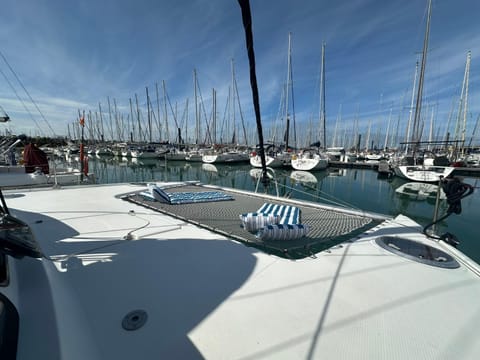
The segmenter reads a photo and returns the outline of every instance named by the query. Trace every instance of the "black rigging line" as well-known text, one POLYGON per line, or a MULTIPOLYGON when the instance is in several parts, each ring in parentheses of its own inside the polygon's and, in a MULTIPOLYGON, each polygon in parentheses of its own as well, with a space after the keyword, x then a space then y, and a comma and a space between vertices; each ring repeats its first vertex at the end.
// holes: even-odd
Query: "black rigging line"
POLYGON ((13 85, 8 78, 4 72, 0 69, 0 73, 2 74, 6 81, 9 85, 15 94, 17 98, 21 103, 39 130, 42 136, 44 136, 45 135, 43 131, 36 120, 31 113, 27 107, 24 102, 19 95, 13 85))
POLYGON ((46 123, 49 128, 52 132, 53 135, 56 136, 56 134, 52 127, 48 121, 45 117, 36 103, 17 75, 13 69, 10 65, 6 58, 0 50, 0 55, 3 59, 6 64, 17 80, 31 101, 34 105, 41 116, 46 123))
POLYGON ((246 46, 248 54, 250 74, 250 80, 252 92, 253 102, 255 113, 257 129, 259 141, 259 149, 258 149, 261 160, 262 168, 262 181, 264 185, 268 184, 269 178, 268 180, 264 148, 263 133, 261 119, 258 89, 255 66, 255 57, 253 43, 252 20, 249 0, 238 0, 242 13, 242 19, 245 32, 246 42, 246 46))

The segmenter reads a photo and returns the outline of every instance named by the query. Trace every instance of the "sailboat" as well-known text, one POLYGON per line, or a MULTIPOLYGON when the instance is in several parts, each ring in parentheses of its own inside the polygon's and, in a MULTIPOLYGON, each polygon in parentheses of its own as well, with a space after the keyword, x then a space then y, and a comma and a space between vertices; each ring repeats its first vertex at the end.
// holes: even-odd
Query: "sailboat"
MULTIPOLYGON (((448 166, 443 166, 427 165, 423 163, 420 165, 404 165, 398 164, 393 167, 395 175, 406 179, 410 181, 437 183, 440 179, 450 177, 454 171, 454 167, 448 166)), ((419 128, 423 91, 423 86, 425 73, 426 61, 430 28, 431 14, 432 7, 431 4, 431 0, 429 0, 428 6, 427 21, 422 55, 420 72, 415 111, 412 134, 413 158, 414 160, 417 149, 420 142, 419 128)))
MULTIPOLYGON (((284 139, 285 141, 284 145, 280 146, 276 146, 275 144, 265 144, 264 150, 266 166, 271 168, 290 167, 292 155, 289 148, 290 125, 289 102, 289 95, 291 91, 291 87, 293 86, 292 80, 291 61, 291 33, 288 34, 287 77, 285 89, 285 116, 286 126, 284 139)), ((257 151, 253 151, 250 155, 250 162, 251 166, 259 168, 262 166, 259 148, 257 151)))
MULTIPOLYGON (((255 359, 264 358, 287 359, 301 358, 314 359, 476 359, 480 351, 480 342, 476 336, 480 287, 480 266, 452 245, 451 236, 438 237, 404 215, 392 217, 354 209, 338 207, 186 181, 173 183, 115 184, 29 191, 9 191, 0 196, 0 359, 137 359, 255 359), (256 220, 267 210, 289 210, 297 224, 269 224, 251 232, 246 229, 239 217, 256 220), (299 231, 311 227, 307 235, 299 231)), ((248 0, 240 0, 246 33, 252 35, 248 0)), ((247 48, 252 55, 253 39, 247 35, 247 48)), ((465 197, 472 188, 459 184, 465 197)), ((276 222, 278 214, 264 217, 276 222)))
MULTIPOLYGON (((318 143, 318 147, 304 150, 298 154, 292 156, 291 165, 294 170, 307 171, 321 170, 326 169, 329 163, 328 158, 324 153, 320 152, 320 144, 318 143)), ((320 111, 320 128, 323 128, 323 145, 325 149, 326 136, 325 131, 325 55, 325 43, 322 43, 322 51, 321 74, 321 82, 320 89, 321 87, 320 96, 321 100, 320 111)))

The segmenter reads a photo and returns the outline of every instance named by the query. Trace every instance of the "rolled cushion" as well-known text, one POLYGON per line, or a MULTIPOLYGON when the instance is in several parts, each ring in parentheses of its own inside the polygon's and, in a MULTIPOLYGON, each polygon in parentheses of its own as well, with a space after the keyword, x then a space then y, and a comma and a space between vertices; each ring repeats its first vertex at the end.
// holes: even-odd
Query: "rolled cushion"
POLYGON ((248 231, 252 232, 256 232, 261 229, 268 225, 273 224, 277 224, 279 220, 278 216, 271 214, 253 213, 240 214, 240 219, 242 222, 242 226, 248 231))
POLYGON ((171 201, 170 196, 162 189, 156 185, 154 184, 149 184, 148 187, 149 190, 155 199, 156 200, 162 202, 170 203, 171 201))
POLYGON ((307 235, 309 231, 309 226, 304 224, 274 224, 266 226, 258 232, 256 236, 262 240, 292 240, 301 238, 307 235))

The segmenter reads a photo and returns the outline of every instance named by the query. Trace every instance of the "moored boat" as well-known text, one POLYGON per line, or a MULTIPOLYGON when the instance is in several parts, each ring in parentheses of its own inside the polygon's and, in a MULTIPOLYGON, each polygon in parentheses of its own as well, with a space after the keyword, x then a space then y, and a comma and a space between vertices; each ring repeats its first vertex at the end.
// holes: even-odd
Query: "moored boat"
POLYGON ((455 169, 454 167, 446 166, 436 166, 414 165, 409 166, 407 165, 401 165, 399 166, 394 166, 393 169, 396 175, 410 181, 414 181, 432 183, 438 183, 441 178, 446 178, 452 175, 452 174, 455 169))
POLYGON ((329 163, 327 157, 322 155, 322 154, 315 151, 306 150, 301 153, 297 155, 293 155, 291 161, 291 165, 294 170, 309 171, 322 170, 327 168, 329 163))

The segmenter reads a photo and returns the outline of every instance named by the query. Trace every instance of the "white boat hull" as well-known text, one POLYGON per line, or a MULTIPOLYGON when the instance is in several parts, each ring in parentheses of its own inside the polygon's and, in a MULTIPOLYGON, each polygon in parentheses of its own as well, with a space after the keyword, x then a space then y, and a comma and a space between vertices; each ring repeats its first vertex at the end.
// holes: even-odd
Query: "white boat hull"
MULTIPOLYGON (((280 153, 275 156, 266 155, 265 158, 266 162, 266 166, 270 168, 275 168, 286 167, 291 166, 291 155, 288 153, 280 153)), ((250 157, 250 162, 251 166, 258 168, 262 168, 261 159, 259 155, 255 155, 250 157)))
POLYGON ((321 170, 328 168, 328 159, 322 157, 316 154, 311 157, 304 157, 302 156, 298 157, 292 156, 291 165, 294 170, 308 171, 321 170))
POLYGON ((248 162, 249 158, 246 153, 238 152, 226 152, 228 153, 210 154, 206 154, 202 156, 202 162, 211 164, 230 163, 235 163, 248 162))
POLYGON ((394 169, 395 175, 406 179, 410 181, 424 182, 433 183, 438 183, 441 178, 445 178, 451 175, 455 168, 446 166, 410 166, 395 166, 394 169))

